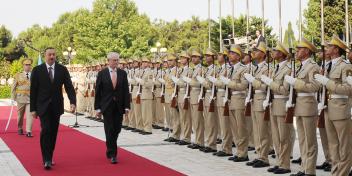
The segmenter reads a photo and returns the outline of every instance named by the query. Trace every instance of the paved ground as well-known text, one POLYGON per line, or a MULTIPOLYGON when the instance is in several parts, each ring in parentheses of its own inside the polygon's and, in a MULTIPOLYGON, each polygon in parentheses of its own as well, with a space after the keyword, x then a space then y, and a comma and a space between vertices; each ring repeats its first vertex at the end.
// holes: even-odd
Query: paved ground
MULTIPOLYGON (((167 133, 160 130, 153 130, 153 134, 148 136, 144 136, 137 133, 133 133, 129 131, 123 130, 118 141, 119 146, 134 153, 181 172, 188 175, 210 176, 219 175, 226 175, 239 176, 250 175, 263 176, 272 175, 265 170, 268 168, 258 169, 254 169, 245 165, 244 163, 236 163, 228 161, 227 158, 220 158, 212 156, 212 154, 206 154, 197 150, 191 150, 184 146, 180 146, 164 142, 163 139, 167 138, 167 133)), ((29 175, 14 155, 2 140, 0 138, 0 167, 1 175, 11 176, 14 175, 29 175)), ((78 130, 82 132, 102 140, 105 138, 102 123, 86 119, 80 115, 78 118, 79 123, 92 126, 87 128, 78 128, 78 130)), ((61 123, 65 125, 73 124, 75 119, 73 115, 69 114, 64 114, 61 119, 61 123)), ((324 161, 319 135, 318 133, 319 150, 318 165, 324 161)), ((299 157, 298 141, 295 142, 294 157, 295 158, 299 157)), ((330 175, 325 172, 317 171, 317 175, 322 176, 330 175)), ((292 171, 297 172, 299 168, 298 165, 292 165, 292 171)), ((250 159, 253 159, 256 155, 252 152, 249 152, 250 159)), ((7 105, 9 102, 0 100, 0 105, 7 105)), ((269 160, 273 164, 275 163, 273 159, 269 160)))

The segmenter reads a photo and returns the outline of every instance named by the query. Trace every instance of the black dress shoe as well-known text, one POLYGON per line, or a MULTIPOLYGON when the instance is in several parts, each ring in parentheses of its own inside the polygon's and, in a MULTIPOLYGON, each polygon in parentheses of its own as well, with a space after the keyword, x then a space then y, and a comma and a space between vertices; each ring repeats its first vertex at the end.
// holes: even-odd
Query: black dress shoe
POLYGON ((272 173, 277 174, 282 174, 291 173, 291 170, 289 169, 279 168, 277 169, 272 173))
POLYGON ((324 168, 325 173, 326 172, 331 172, 332 165, 330 164, 328 165, 324 168))
POLYGON ((52 166, 51 162, 50 161, 46 161, 44 164, 44 169, 46 170, 50 170, 52 166))
POLYGON ((300 156, 299 158, 291 161, 291 163, 297 164, 301 164, 302 161, 300 156))
POLYGON ((197 144, 191 144, 187 146, 188 148, 193 149, 199 149, 201 147, 197 144))
POLYGON ((128 127, 124 125, 122 125, 121 128, 125 128, 124 129, 128 127))
POLYGON ((33 136, 31 132, 27 132, 26 137, 33 137, 33 136))
POLYGON ((228 160, 232 161, 231 160, 233 161, 239 157, 236 155, 233 156, 228 158, 228 160))
POLYGON ((180 141, 172 137, 170 137, 166 139, 163 141, 172 142, 176 142, 180 141))
POLYGON ((247 166, 253 166, 256 162, 260 161, 258 159, 254 159, 254 160, 246 163, 247 166))
POLYGON ((276 154, 272 154, 271 157, 271 158, 275 159, 276 158, 276 154))
POLYGON ((117 164, 117 158, 115 157, 111 157, 111 164, 117 164))
POLYGON ((275 166, 270 168, 266 171, 270 172, 273 172, 278 169, 279 169, 279 166, 275 166))
POLYGON ((127 126, 126 130, 134 130, 136 128, 128 127, 127 126))
POLYGON ((189 145, 191 143, 183 140, 181 140, 176 144, 181 145, 189 145))
POLYGON ((330 165, 326 160, 323 164, 316 166, 316 169, 323 170, 328 166, 330 165))
POLYGON ((352 176, 352 169, 349 174, 349 176, 352 176))
POLYGON ((305 173, 300 171, 299 172, 295 174, 291 174, 290 176, 305 176, 305 173))
POLYGON ((205 153, 210 153, 217 152, 217 150, 215 150, 209 147, 204 147, 206 148, 202 151, 205 153))
POLYGON ((232 143, 232 148, 236 148, 236 147, 235 143, 232 143))
POLYGON ((18 135, 24 135, 23 130, 22 129, 18 129, 18 135))
POLYGON ((275 150, 271 149, 273 150, 270 150, 268 155, 275 155, 275 150))
POLYGON ((138 133, 143 131, 138 129, 133 129, 135 130, 132 130, 132 132, 138 132, 138 133))
POLYGON ((144 131, 139 134, 146 135, 151 135, 153 133, 149 132, 146 132, 144 131))
POLYGON ((162 131, 169 131, 169 128, 162 128, 162 131))
POLYGON ((248 151, 254 151, 256 149, 253 147, 249 146, 248 149, 248 151))
POLYGON ((254 163, 252 167, 255 168, 261 168, 270 166, 270 164, 261 160, 258 160, 258 162, 254 163))
POLYGON ((229 154, 223 151, 219 151, 212 154, 219 157, 223 157, 232 156, 232 154, 229 154))
POLYGON ((249 160, 248 156, 244 157, 238 157, 233 160, 235 162, 244 162, 249 161, 249 160))
POLYGON ((223 143, 222 142, 222 140, 221 139, 217 139, 216 143, 219 144, 223 143))

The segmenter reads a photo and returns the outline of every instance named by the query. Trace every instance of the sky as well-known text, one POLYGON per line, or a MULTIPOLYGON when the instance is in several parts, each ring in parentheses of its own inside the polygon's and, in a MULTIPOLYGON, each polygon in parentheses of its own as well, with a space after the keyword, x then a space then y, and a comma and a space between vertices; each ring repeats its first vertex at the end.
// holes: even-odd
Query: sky
MULTIPOLYGON (((51 26, 58 18, 61 14, 81 8, 85 8, 92 9, 92 4, 94 0, 0 0, 0 25, 4 25, 16 36, 23 31, 35 24, 38 24, 42 26, 51 26)), ((193 16, 198 16, 202 19, 208 19, 208 0, 132 0, 136 3, 140 13, 144 13, 148 15, 151 20, 158 19, 162 19, 168 21, 172 21, 175 19, 182 21, 189 19, 193 16)), ((298 28, 296 24, 299 16, 299 0, 281 0, 282 8, 282 22, 283 34, 287 26, 288 22, 292 22, 295 33, 298 36, 298 28)), ((279 29, 278 6, 278 0, 263 0, 265 5, 264 8, 264 17, 268 19, 269 25, 273 26, 275 34, 278 34, 279 29)), ((262 16, 261 5, 262 0, 249 0, 249 15, 262 16)), ((234 0, 235 4, 234 9, 235 13, 235 17, 246 13, 246 0, 234 0)), ((219 0, 211 0, 211 18, 217 20, 219 16, 219 0)), ((231 0, 221 0, 222 16, 231 15, 231 0)), ((308 0, 302 0, 302 12, 307 6, 308 0)))

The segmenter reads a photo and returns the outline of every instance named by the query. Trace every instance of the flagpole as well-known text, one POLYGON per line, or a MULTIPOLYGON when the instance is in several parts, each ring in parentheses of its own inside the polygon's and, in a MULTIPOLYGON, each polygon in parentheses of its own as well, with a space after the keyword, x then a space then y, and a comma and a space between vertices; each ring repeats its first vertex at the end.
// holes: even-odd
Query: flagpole
POLYGON ((222 19, 221 10, 221 0, 219 0, 219 37, 220 43, 219 41, 220 45, 220 52, 222 49, 222 22, 221 17, 222 19))
POLYGON ((299 41, 301 41, 302 37, 302 20, 301 5, 301 0, 299 0, 299 41))
POLYGON ((346 41, 345 41, 347 45, 349 42, 349 34, 350 36, 349 31, 349 21, 348 6, 348 0, 345 0, 345 15, 346 13, 345 18, 346 33, 346 41))
POLYGON ((231 0, 232 14, 232 38, 236 37, 235 36, 234 23, 234 10, 235 6, 234 8, 235 3, 234 0, 231 0))
POLYGON ((265 37, 265 30, 264 29, 265 25, 264 22, 265 24, 264 15, 264 0, 262 0, 262 36, 265 37))
POLYGON ((324 32, 324 0, 321 0, 321 45, 324 45, 325 41, 324 36, 325 35, 324 32))
POLYGON ((210 15, 210 0, 208 0, 208 48, 211 48, 211 25, 210 22, 211 24, 210 15))
POLYGON ((281 9, 281 0, 278 0, 279 12, 279 39, 282 44, 282 25, 281 20, 282 22, 281 9))

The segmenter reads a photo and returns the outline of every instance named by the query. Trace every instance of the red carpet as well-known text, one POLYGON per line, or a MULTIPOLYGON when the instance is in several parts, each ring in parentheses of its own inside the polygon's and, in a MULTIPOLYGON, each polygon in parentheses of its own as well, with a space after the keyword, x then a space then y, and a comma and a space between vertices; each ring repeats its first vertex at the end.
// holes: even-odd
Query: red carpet
POLYGON ((0 136, 5 142, 23 165, 28 172, 33 176, 44 175, 85 176, 135 176, 139 175, 148 176, 170 176, 183 175, 183 174, 158 164, 145 158, 136 155, 119 147, 119 162, 116 166, 109 163, 105 156, 105 142, 82 133, 76 130, 60 125, 56 147, 54 154, 54 160, 56 164, 51 171, 44 171, 42 164, 39 140, 40 130, 39 120, 36 118, 33 129, 34 138, 25 138, 27 137, 17 135, 16 118, 16 113, 13 114, 8 132, 4 135, 4 129, 6 125, 7 119, 10 112, 10 107, 0 107, 0 136))

